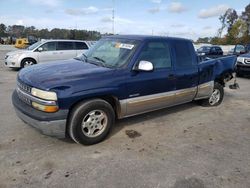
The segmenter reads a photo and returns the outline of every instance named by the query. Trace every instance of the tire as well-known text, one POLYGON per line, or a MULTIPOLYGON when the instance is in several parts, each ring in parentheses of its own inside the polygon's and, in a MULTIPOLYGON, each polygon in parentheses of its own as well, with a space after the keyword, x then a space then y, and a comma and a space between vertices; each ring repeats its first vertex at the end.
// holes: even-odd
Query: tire
POLYGON ((34 65, 35 63, 36 65, 36 61, 34 59, 30 58, 26 58, 22 60, 21 63, 21 68, 23 68, 34 65))
POLYGON ((237 71, 236 74, 237 77, 243 77, 242 73, 239 71, 237 71))
POLYGON ((210 98, 202 100, 201 102, 202 106, 211 107, 220 105, 222 103, 224 96, 224 89, 222 85, 216 82, 215 81, 213 92, 211 96, 210 97, 210 98))
POLYGON ((90 145, 98 143, 104 140, 108 135, 114 124, 115 120, 115 114, 113 109, 111 105, 107 102, 103 100, 99 99, 94 99, 92 100, 84 101, 80 103, 74 108, 70 114, 67 131, 72 140, 73 140, 77 143, 80 143, 84 145, 90 145))

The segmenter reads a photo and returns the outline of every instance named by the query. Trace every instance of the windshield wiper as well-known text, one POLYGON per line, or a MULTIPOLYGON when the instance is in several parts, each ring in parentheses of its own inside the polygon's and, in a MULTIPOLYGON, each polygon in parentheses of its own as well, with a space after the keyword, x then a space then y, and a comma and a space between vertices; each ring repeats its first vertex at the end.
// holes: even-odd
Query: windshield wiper
POLYGON ((83 53, 82 56, 75 57, 74 59, 79 60, 85 62, 87 62, 88 57, 83 53), (84 59, 81 57, 84 56, 84 59))
POLYGON ((98 57, 95 56, 93 57, 92 58, 99 61, 96 62, 100 63, 98 64, 104 67, 106 67, 105 60, 102 59, 98 57))
POLYGON ((104 63, 106 63, 104 62, 106 61, 101 58, 94 56, 93 58, 104 63))
POLYGON ((86 61, 88 58, 84 53, 82 54, 84 57, 86 61))

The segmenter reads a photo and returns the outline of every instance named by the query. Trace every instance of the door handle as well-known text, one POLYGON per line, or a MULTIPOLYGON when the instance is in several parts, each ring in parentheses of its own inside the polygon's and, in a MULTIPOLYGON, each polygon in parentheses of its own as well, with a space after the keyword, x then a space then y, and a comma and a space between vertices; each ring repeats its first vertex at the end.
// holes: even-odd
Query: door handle
POLYGON ((175 75, 173 74, 169 74, 168 77, 169 80, 174 80, 175 79, 175 75))

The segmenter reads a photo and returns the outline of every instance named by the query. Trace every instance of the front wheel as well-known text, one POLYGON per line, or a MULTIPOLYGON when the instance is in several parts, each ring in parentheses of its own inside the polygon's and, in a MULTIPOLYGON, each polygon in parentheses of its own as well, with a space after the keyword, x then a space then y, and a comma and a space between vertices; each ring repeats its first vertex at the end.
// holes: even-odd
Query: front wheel
POLYGON ((103 100, 99 99, 93 99, 95 100, 84 101, 79 104, 72 110, 69 121, 68 128, 68 132, 70 136, 75 142, 80 143, 86 145, 91 145, 100 142, 106 138, 112 127, 114 123, 115 119, 115 114, 113 109, 111 105, 107 102, 103 100))
POLYGON ((203 100, 202 103, 203 106, 216 106, 220 105, 223 99, 224 95, 224 89, 222 85, 216 82, 215 81, 213 92, 210 97, 211 98, 205 99, 203 100))
POLYGON ((36 65, 36 61, 35 60, 30 58, 25 58, 27 59, 23 59, 21 63, 21 68, 23 68, 34 65, 35 63, 36 65))

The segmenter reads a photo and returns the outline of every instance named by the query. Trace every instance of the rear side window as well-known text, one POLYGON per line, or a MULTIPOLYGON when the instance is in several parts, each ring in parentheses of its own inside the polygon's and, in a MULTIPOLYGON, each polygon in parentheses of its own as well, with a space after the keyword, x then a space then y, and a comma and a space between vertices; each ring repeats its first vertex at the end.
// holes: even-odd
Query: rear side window
POLYGON ((192 56, 193 52, 191 46, 192 45, 188 43, 190 42, 182 41, 178 41, 178 40, 173 42, 173 47, 175 52, 176 60, 176 68, 184 68, 189 67, 195 65, 195 61, 194 61, 192 56))
POLYGON ((73 42, 69 42, 68 41, 64 42, 58 42, 57 46, 57 50, 73 50, 74 49, 73 42))
POLYGON ((216 47, 216 50, 221 52, 223 50, 219 47, 216 47))
POLYGON ((139 61, 144 60, 144 61, 148 61, 152 63, 154 67, 154 69, 165 68, 170 68, 171 66, 171 62, 170 49, 168 44, 164 42, 150 42, 146 44, 142 50, 140 55, 139 57, 139 61))
POLYGON ((77 50, 81 50, 88 49, 88 47, 85 42, 75 42, 76 51, 77 50))

